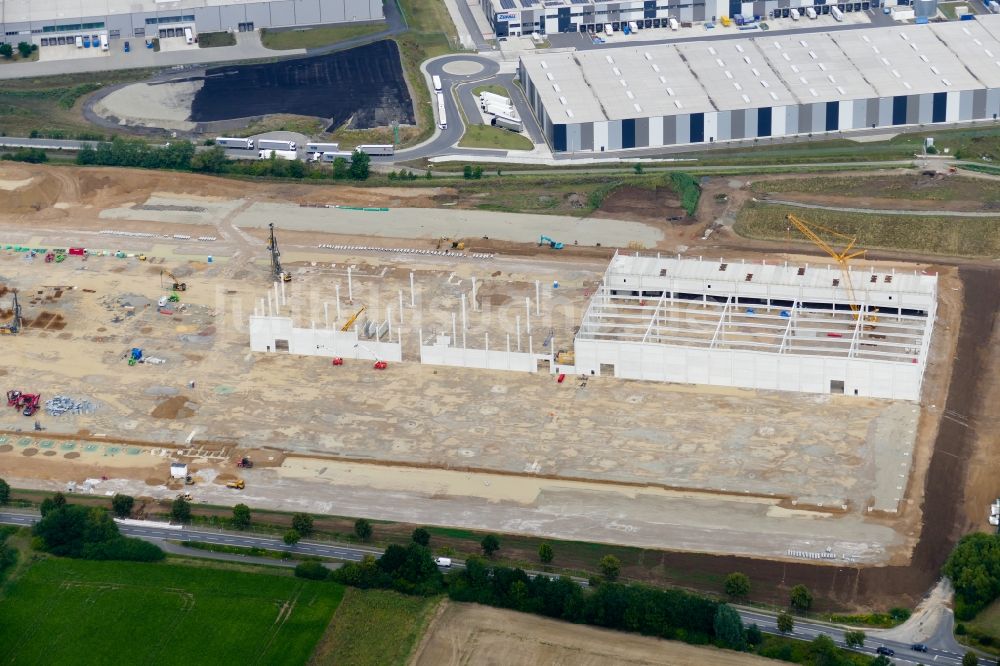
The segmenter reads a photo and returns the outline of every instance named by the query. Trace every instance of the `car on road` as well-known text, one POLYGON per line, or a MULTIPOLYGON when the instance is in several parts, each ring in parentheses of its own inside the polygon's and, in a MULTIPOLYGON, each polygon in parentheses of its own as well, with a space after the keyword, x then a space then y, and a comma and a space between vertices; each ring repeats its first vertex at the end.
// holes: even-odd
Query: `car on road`
POLYGON ((911 650, 919 652, 928 653, 928 646, 924 644, 920 643, 916 643, 911 646, 911 650))
POLYGON ((890 657, 895 655, 894 649, 884 646, 877 646, 876 653, 880 655, 890 656, 890 657))

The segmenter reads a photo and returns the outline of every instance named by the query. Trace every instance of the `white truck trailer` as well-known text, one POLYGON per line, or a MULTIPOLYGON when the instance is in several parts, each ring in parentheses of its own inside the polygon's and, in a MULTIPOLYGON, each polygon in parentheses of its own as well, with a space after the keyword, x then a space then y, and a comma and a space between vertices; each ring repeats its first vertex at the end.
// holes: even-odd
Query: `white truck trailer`
POLYGON ((334 152, 339 150, 339 143, 327 143, 311 142, 306 144, 306 153, 311 154, 329 152, 334 152))
POLYGON ((254 149, 254 140, 250 138, 240 138, 218 137, 215 140, 216 145, 226 148, 250 150, 254 149))
POLYGON ((356 149, 371 156, 390 156, 394 155, 394 145, 390 144, 364 144, 356 146, 356 149))
POLYGON ((523 125, 520 121, 499 116, 495 116, 491 121, 491 125, 501 128, 520 133, 523 129, 523 125))
POLYGON ((264 139, 260 139, 257 146, 261 149, 266 149, 284 151, 296 151, 298 145, 293 141, 287 141, 264 139))
POLYGON ((352 157, 352 152, 348 151, 331 151, 327 152, 319 153, 314 156, 313 161, 320 161, 324 163, 331 163, 340 158, 350 161, 352 157))
POLYGON ((258 151, 258 159, 263 160, 273 158, 292 161, 297 159, 297 151, 292 151, 269 149, 263 149, 258 151))

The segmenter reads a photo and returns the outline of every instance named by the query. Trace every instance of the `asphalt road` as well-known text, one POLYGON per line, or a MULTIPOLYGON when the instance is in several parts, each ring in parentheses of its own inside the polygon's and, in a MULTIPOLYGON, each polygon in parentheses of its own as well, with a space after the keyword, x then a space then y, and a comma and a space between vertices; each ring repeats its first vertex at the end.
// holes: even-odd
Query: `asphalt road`
MULTIPOLYGON (((302 541, 291 547, 276 537, 263 537, 222 530, 203 530, 190 528, 160 527, 153 524, 144 525, 118 524, 122 534, 159 543, 163 541, 193 541, 243 547, 257 547, 270 550, 287 551, 294 555, 316 556, 354 562, 368 555, 381 555, 380 550, 349 545, 302 541)), ((929 650, 926 654, 912 651, 909 644, 869 637, 862 648, 853 648, 857 651, 874 656, 877 647, 884 646, 895 650, 894 664, 941 664, 952 666, 960 666, 964 650, 950 634, 950 627, 945 626, 928 642, 929 650)), ((843 629, 830 625, 795 618, 794 627, 789 636, 808 641, 822 634, 829 635, 840 647, 846 647, 843 629)), ((745 607, 735 607, 746 625, 755 624, 765 633, 780 634, 776 625, 776 614, 745 607)), ((0 523, 29 526, 38 520, 38 514, 2 512, 0 516, 0 523)), ((558 576, 545 572, 527 570, 528 576, 558 576)), ((588 584, 585 578, 571 577, 574 581, 583 586, 588 584)), ((459 569, 465 565, 461 560, 453 560, 452 566, 459 569)), ((996 662, 980 659, 982 666, 996 662)))

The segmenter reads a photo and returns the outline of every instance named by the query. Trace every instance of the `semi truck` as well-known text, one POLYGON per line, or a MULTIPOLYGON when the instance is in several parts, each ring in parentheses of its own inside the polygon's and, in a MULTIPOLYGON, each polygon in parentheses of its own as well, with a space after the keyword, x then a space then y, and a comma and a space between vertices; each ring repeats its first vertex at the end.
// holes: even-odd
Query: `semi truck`
POLYGON ((485 113, 496 116, 501 116, 516 120, 520 120, 519 116, 515 108, 511 106, 505 106, 489 104, 481 108, 485 113))
POLYGON ((330 152, 334 152, 339 150, 339 143, 327 143, 309 142, 306 147, 306 152, 310 154, 330 152))
POLYGON ((349 151, 327 151, 322 153, 314 154, 313 161, 319 161, 325 163, 332 163, 338 158, 343 158, 349 162, 353 154, 349 151))
POLYGON ((214 140, 216 144, 226 148, 250 150, 254 149, 254 140, 250 138, 240 138, 218 137, 214 140))
POLYGON ((436 95, 436 99, 438 114, 438 127, 443 130, 448 129, 445 104, 443 93, 439 92, 436 95))
POLYGON ((272 156, 278 159, 282 159, 291 161, 297 159, 297 151, 289 150, 263 149, 258 151, 258 158, 262 160, 271 158, 272 156))
POLYGON ((372 156, 390 156, 394 155, 394 145, 388 144, 364 144, 356 146, 358 150, 372 156))
POLYGON ((483 105, 489 103, 511 106, 513 105, 511 99, 508 97, 484 91, 480 93, 479 97, 480 105, 483 105))
POLYGON ((257 146, 261 149, 266 149, 282 151, 296 151, 298 145, 293 141, 284 141, 278 140, 260 139, 257 146))
POLYGON ((520 133, 523 128, 522 123, 519 121, 498 116, 491 119, 491 125, 497 127, 520 133))

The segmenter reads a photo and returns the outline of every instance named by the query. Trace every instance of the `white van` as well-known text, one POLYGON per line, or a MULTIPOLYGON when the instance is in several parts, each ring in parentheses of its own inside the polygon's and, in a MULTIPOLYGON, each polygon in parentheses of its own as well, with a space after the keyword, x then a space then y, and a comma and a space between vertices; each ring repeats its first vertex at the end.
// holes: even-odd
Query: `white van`
POLYGON ((194 43, 193 32, 191 28, 184 28, 184 34, 186 41, 186 43, 190 45, 194 43))
POLYGON ((613 26, 609 23, 604 25, 604 30, 606 35, 608 36, 612 36, 614 32, 613 26))
POLYGON ((438 567, 448 568, 452 566, 452 559, 445 557, 437 557, 433 560, 438 567))
POLYGON ((75 42, 76 48, 82 48, 83 46, 83 40, 82 36, 78 35, 75 38, 75 42))

